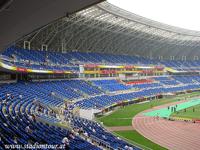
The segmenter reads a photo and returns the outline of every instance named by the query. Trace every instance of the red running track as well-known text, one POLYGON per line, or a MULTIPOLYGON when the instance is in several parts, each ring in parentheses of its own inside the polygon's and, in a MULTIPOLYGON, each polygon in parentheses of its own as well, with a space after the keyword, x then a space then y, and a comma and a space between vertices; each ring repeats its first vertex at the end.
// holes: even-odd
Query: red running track
MULTIPOLYGON (((200 124, 198 123, 191 123, 180 121, 171 121, 160 118, 158 119, 154 117, 144 116, 142 112, 134 117, 132 123, 135 130, 148 139, 168 149, 173 150, 200 150, 200 124)), ((158 109, 162 107, 166 107, 166 105, 163 106, 154 108, 154 109, 158 109)))

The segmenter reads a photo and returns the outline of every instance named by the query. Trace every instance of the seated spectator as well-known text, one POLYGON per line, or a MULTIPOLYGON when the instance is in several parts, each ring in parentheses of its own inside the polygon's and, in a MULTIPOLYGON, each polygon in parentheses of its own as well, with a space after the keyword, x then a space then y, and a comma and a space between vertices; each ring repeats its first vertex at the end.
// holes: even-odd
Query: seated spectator
POLYGON ((67 137, 64 137, 62 141, 63 144, 69 144, 69 141, 67 137))
POLYGON ((88 133, 86 131, 82 134, 86 137, 88 137, 88 133))
POLYGON ((10 100, 11 99, 11 95, 12 94, 8 93, 6 95, 6 100, 10 100))
POLYGON ((32 133, 32 131, 28 125, 25 129, 26 132, 30 134, 32 133))
POLYGON ((31 115, 29 115, 28 118, 29 120, 33 121, 33 119, 31 115))
POLYGON ((52 96, 56 95, 55 94, 53 91, 49 94, 52 96))
POLYGON ((65 109, 68 109, 68 104, 69 103, 65 102, 65 109))
POLYGON ((68 138, 73 139, 75 138, 73 133, 72 132, 68 132, 68 138))
POLYGON ((36 119, 34 114, 32 114, 33 123, 34 122, 36 122, 36 119))
POLYGON ((127 145, 125 145, 124 149, 127 150, 129 150, 129 146, 127 145))
POLYGON ((107 139, 105 135, 102 135, 102 137, 105 141, 107 139))
POLYGON ((36 121, 35 116, 36 115, 32 114, 28 116, 29 120, 33 121, 34 123, 36 121))
POLYGON ((60 150, 61 149, 65 147, 63 147, 59 144, 56 146, 56 150, 60 150))
POLYGON ((2 99, 2 104, 5 104, 6 103, 6 99, 2 99))
POLYGON ((93 133, 97 133, 96 132, 94 128, 92 129, 93 133))
POLYGON ((69 141, 67 137, 64 137, 62 141, 63 145, 64 143, 64 148, 65 150, 69 150, 69 141))
POLYGON ((22 94, 21 95, 20 93, 19 98, 22 99, 22 94))
POLYGON ((43 112, 43 108, 39 103, 38 105, 38 112, 41 113, 43 112))
POLYGON ((32 143, 34 142, 30 139, 28 139, 28 145, 34 144, 32 143))
POLYGON ((78 134, 82 134, 84 132, 83 127, 81 127, 78 132, 80 133, 78 134))
POLYGON ((132 146, 131 148, 130 146, 128 150, 133 150, 132 146))
POLYGON ((15 136, 13 140, 16 145, 18 142, 18 138, 15 136))

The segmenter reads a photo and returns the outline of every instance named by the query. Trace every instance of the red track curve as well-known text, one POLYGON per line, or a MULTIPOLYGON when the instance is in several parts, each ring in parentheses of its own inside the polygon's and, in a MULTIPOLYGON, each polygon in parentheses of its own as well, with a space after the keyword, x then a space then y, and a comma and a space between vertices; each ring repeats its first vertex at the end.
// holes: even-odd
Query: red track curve
MULTIPOLYGON (((191 123, 180 121, 171 121, 159 118, 160 119, 158 119, 154 117, 145 116, 144 117, 143 112, 135 116, 132 121, 132 124, 135 130, 148 139, 168 149, 173 150, 200 150, 200 124, 198 123, 191 123)), ((166 107, 166 105, 164 105, 159 107, 153 108, 156 109, 163 107, 166 107)))

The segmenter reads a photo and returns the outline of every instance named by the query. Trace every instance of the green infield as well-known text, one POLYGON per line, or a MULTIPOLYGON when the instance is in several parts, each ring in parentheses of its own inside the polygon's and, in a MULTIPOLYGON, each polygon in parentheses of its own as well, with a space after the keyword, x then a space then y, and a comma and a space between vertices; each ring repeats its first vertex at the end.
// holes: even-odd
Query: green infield
POLYGON ((200 119, 200 105, 195 105, 197 106, 190 107, 186 109, 181 110, 172 114, 171 117, 178 117, 183 118, 196 119, 200 119))
POLYGON ((142 148, 143 149, 147 150, 151 149, 156 150, 166 150, 166 149, 154 143, 140 135, 137 131, 133 130, 131 131, 117 131, 114 133, 117 137, 118 136, 123 139, 128 141, 129 143, 133 143, 132 144, 142 148))
POLYGON ((168 99, 156 100, 154 100, 150 102, 146 103, 136 104, 130 105, 123 108, 121 108, 115 111, 109 115, 98 118, 99 121, 103 122, 104 125, 109 127, 116 126, 128 126, 132 125, 132 118, 137 114, 143 111, 151 108, 152 107, 157 106, 168 103, 174 102, 179 100, 181 98, 176 98, 170 99, 166 98, 168 99))
MULTIPOLYGON (((132 124, 132 118, 139 113, 143 111, 151 108, 151 107, 163 105, 169 103, 175 102, 181 100, 185 100, 186 96, 187 98, 192 97, 199 96, 200 94, 199 92, 193 92, 195 93, 184 94, 176 96, 169 98, 165 98, 157 100, 154 100, 150 102, 146 103, 134 104, 120 108, 117 110, 112 112, 111 114, 107 115, 97 118, 98 121, 103 122, 104 126, 110 127, 117 126, 131 126, 132 124)), ((141 135, 136 131, 117 131, 112 133, 116 134, 122 138, 126 139, 129 143, 140 145, 143 145, 142 149, 143 148, 148 150, 149 149, 155 149, 157 150, 164 149, 164 148, 152 142, 141 135)))
POLYGON ((200 99, 198 98, 194 98, 196 99, 192 99, 186 102, 181 103, 176 105, 172 105, 172 106, 156 110, 145 113, 144 114, 144 115, 149 116, 158 116, 160 117, 169 118, 172 113, 174 112, 173 109, 174 108, 175 108, 177 112, 183 110, 187 110, 185 109, 190 108, 200 104, 200 99))

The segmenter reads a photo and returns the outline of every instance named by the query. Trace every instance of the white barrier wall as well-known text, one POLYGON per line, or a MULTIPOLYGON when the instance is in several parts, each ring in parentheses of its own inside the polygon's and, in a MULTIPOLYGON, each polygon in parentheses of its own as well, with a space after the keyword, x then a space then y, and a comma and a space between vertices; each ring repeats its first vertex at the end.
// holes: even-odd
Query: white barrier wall
POLYGON ((94 114, 100 112, 100 110, 94 109, 80 109, 79 114, 80 112, 80 117, 91 120, 95 119, 94 118, 94 114))

